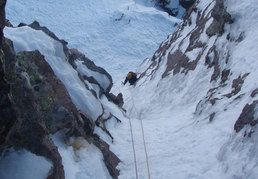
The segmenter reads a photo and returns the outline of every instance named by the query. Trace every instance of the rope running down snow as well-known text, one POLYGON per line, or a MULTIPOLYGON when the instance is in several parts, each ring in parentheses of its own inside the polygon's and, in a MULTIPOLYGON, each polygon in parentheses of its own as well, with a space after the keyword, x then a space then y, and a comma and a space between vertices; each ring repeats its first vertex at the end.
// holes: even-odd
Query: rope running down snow
POLYGON ((134 100, 133 95, 131 87, 130 90, 133 106, 134 108, 139 120, 140 120, 141 127, 142 133, 143 142, 145 151, 146 162, 148 171, 148 177, 149 179, 151 178, 150 175, 149 163, 147 150, 144 134, 144 130, 142 120, 135 105, 135 104, 134 100))
POLYGON ((138 179, 138 174, 137 167, 136 156, 134 144, 133 134, 132 129, 131 119, 132 118, 128 117, 129 118, 130 128, 132 143, 134 158, 135 169, 136 175, 136 179, 138 179))

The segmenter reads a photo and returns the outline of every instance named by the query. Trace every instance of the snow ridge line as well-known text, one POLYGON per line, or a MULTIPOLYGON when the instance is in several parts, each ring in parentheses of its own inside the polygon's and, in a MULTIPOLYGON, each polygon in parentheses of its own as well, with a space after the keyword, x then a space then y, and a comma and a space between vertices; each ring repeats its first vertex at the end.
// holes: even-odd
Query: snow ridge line
MULTIPOLYGON (((151 178, 150 176, 150 172, 149 163, 147 150, 144 134, 144 130, 142 120, 136 107, 135 104, 133 96, 132 90, 133 89, 129 88, 131 96, 133 106, 137 115, 138 119, 140 120, 142 135, 144 147, 145 153, 146 161, 148 172, 148 177, 149 179, 151 178)), ((130 116, 129 119, 130 121, 130 116)))

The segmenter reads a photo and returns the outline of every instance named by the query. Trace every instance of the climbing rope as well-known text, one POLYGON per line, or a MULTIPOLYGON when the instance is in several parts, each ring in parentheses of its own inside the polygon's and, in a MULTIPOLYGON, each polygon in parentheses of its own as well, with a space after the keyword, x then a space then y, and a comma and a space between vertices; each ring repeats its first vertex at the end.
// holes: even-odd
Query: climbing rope
POLYGON ((132 143, 134 158, 135 169, 136 175, 136 179, 138 179, 138 174, 137 167, 136 156, 134 144, 133 134, 132 130, 132 126, 130 116, 129 118, 130 128, 132 143))
MULTIPOLYGON (((131 87, 130 90, 133 106, 134 108, 138 118, 140 120, 142 135, 144 147, 145 151, 146 163, 148 171, 148 178, 150 179, 150 174, 149 163, 147 149, 145 139, 144 132, 143 123, 140 115, 139 114, 139 113, 135 105, 135 104, 134 100, 133 95, 131 87)), ((129 120, 130 122, 131 124, 131 120, 129 120)))

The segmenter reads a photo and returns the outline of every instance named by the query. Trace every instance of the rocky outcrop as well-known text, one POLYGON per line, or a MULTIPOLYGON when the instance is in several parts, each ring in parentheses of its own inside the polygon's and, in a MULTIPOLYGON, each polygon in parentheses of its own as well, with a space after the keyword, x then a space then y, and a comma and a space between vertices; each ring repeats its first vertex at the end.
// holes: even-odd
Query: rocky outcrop
MULTIPOLYGON (((183 73, 187 74, 189 71, 193 71, 196 67, 201 58, 205 55, 205 63, 209 68, 213 68, 214 72, 211 78, 211 81, 215 81, 222 75, 223 75, 225 79, 225 69, 221 70, 219 66, 219 55, 218 48, 214 43, 211 47, 204 41, 199 37, 204 33, 210 37, 216 35, 218 39, 223 34, 224 30, 224 25, 227 23, 231 24, 233 22, 229 13, 227 13, 222 0, 212 1, 204 10, 197 11, 198 2, 196 2, 188 11, 185 15, 183 22, 176 32, 170 36, 167 40, 162 43, 159 48, 155 53, 152 58, 152 62, 147 70, 152 69, 152 73, 159 69, 160 63, 164 60, 164 56, 168 54, 165 61, 167 62, 166 69, 162 74, 162 78, 166 77, 170 74, 176 75, 178 73, 183 73), (181 39, 179 38, 187 27, 191 26, 193 20, 196 21, 196 26, 181 39), (197 55, 191 57, 191 60, 187 54, 191 53, 192 51, 196 51, 197 55), (196 18, 191 17, 192 14, 196 14, 196 18), (211 22, 207 28, 206 26, 210 20, 211 22), (188 44, 187 47, 183 45, 188 44), (224 70, 223 74, 220 72, 224 70)), ((229 53, 226 53, 225 57, 225 61, 227 64, 229 57, 229 53)))
MULTIPOLYGON (((170 0, 156 0, 156 6, 158 6, 165 10, 164 11, 168 13, 169 15, 174 16, 176 17, 178 14, 179 9, 178 8, 180 7, 175 7, 171 8, 169 5, 171 4, 169 3, 175 3, 174 1, 170 0)), ((186 9, 186 11, 194 4, 195 0, 179 0, 177 1, 178 5, 179 5, 186 9)))
POLYGON ((214 7, 211 13, 211 17, 213 18, 213 21, 211 25, 207 28, 206 33, 210 38, 212 36, 218 34, 221 36, 224 32, 224 27, 225 23, 229 23, 229 24, 233 23, 233 21, 230 14, 227 12, 224 6, 224 1, 222 0, 216 0, 215 6, 214 7))
MULTIPOLYGON (((69 63, 73 66, 74 69, 78 71, 79 78, 83 81, 87 81, 91 84, 97 85, 100 89, 99 91, 95 91, 91 89, 90 88, 87 84, 88 83, 84 83, 86 88, 91 91, 93 95, 97 98, 102 96, 103 94, 106 95, 109 100, 114 102, 115 103, 117 102, 113 101, 112 94, 110 94, 110 91, 113 85, 113 81, 111 75, 104 69, 95 65, 93 61, 92 61, 83 54, 76 49, 68 49, 67 45, 68 43, 64 40, 59 39, 57 36, 46 27, 42 27, 37 21, 32 22, 34 23, 28 25, 30 27, 36 30, 41 30, 54 39, 62 43, 66 58, 67 58, 69 63), (86 74, 81 73, 77 68, 76 61, 82 61, 86 68, 93 72, 97 74, 97 76, 101 76, 103 77, 101 78, 105 80, 98 80, 94 76, 86 74), (101 84, 104 82, 102 81, 105 81, 105 84, 101 84)), ((28 24, 23 23, 19 23, 19 27, 24 26, 28 24)))
MULTIPOLYGON (((241 113, 239 117, 234 126, 235 131, 238 132, 246 125, 255 126, 258 122, 258 115, 257 117, 258 111, 258 99, 251 104, 246 104, 241 113)), ((250 138, 251 134, 251 133, 249 133, 248 135, 250 138)))
POLYGON ((194 4, 196 0, 179 0, 180 5, 186 9, 187 11, 192 5, 193 7, 193 3, 194 4))
MULTIPOLYGON (((94 126, 95 126, 93 120, 87 115, 78 111, 72 102, 64 86, 61 82, 55 75, 53 71, 39 51, 35 51, 31 52, 21 52, 14 56, 15 63, 6 63, 6 69, 14 69, 14 71, 9 71, 6 77, 11 84, 11 93, 19 117, 22 121, 20 125, 15 131, 9 141, 9 145, 21 148, 25 148, 39 155, 41 155, 51 160, 54 166, 49 178, 64 178, 64 173, 61 157, 57 149, 48 134, 53 133, 65 128, 69 129, 73 133, 68 133, 68 136, 74 135, 78 136, 82 136, 88 139, 93 134, 94 126)), ((116 169, 117 163, 112 163, 113 160, 120 161, 109 149, 109 146, 102 140, 94 138, 93 143, 100 148, 104 156, 114 156, 112 158, 108 157, 104 157, 108 168, 114 173, 111 174, 117 177, 120 171, 116 169), (99 147, 103 145, 105 147, 99 147)))
MULTIPOLYGON (((215 120, 217 115, 218 111, 212 108, 222 100, 230 100, 229 104, 238 103, 242 98, 248 94, 242 92, 245 81, 248 77, 250 75, 248 71, 245 73, 239 73, 230 69, 231 51, 230 52, 231 45, 238 45, 243 39, 243 32, 239 32, 239 35, 232 37, 230 33, 226 35, 224 28, 226 24, 230 27, 233 22, 231 15, 227 11, 223 0, 217 0, 208 2, 207 6, 202 9, 198 7, 199 1, 197 1, 193 4, 185 15, 184 20, 177 30, 164 41, 149 61, 149 67, 140 76, 151 79, 157 77, 162 79, 167 78, 176 78, 176 75, 182 76, 186 76, 197 68, 198 65, 203 64, 206 66, 208 71, 211 72, 210 79, 211 88, 207 90, 206 94, 199 102, 196 107, 195 114, 199 116, 203 114, 206 114, 205 118, 211 122, 215 120), (231 89, 231 93, 227 91, 231 89)), ((250 102, 252 105, 246 105, 235 125, 235 130, 238 131, 242 129, 244 125, 249 124, 256 125, 256 119, 252 118, 253 112, 253 108, 256 104, 255 99, 257 89, 252 92, 250 102)), ((227 111, 227 107, 226 107, 219 112, 227 111)))
POLYGON ((123 104, 124 104, 123 97, 122 93, 119 93, 116 97, 114 94, 110 93, 110 95, 109 95, 111 99, 110 100, 112 101, 120 107, 122 108, 123 104))
POLYGON ((8 146, 9 139, 17 128, 20 122, 21 121, 17 118, 16 111, 16 110, 11 97, 10 94, 10 85, 6 79, 6 74, 5 61, 7 60, 11 60, 14 58, 14 54, 13 50, 12 50, 6 46, 5 41, 4 43, 3 29, 5 25, 5 7, 6 1, 4 0, 0 2, 0 155, 4 149, 8 146))
POLYGON ((5 10, 6 0, 1 0, 0 3, 0 46, 2 46, 3 38, 3 30, 5 26, 5 10))
POLYGON ((110 151, 109 146, 106 142, 102 140, 96 135, 94 135, 93 139, 94 139, 93 143, 100 149, 103 154, 104 160, 105 165, 106 165, 109 172, 111 176, 115 179, 117 179, 120 173, 120 171, 115 167, 121 162, 120 160, 114 153, 110 151))
POLYGON ((68 60, 71 65, 76 69, 77 69, 77 66, 75 62, 77 60, 82 61, 85 66, 90 70, 100 75, 105 76, 108 81, 108 86, 104 86, 101 82, 94 78, 94 76, 88 76, 79 72, 78 72, 82 78, 82 80, 86 80, 90 83, 98 85, 100 89, 99 95, 100 97, 103 93, 104 94, 108 95, 113 85, 112 77, 111 77, 109 73, 108 73, 102 68, 95 65, 94 62, 89 59, 83 54, 76 49, 69 49, 67 53, 68 60))
MULTIPOLYGON (((53 71, 38 50, 33 52, 22 52, 16 55, 17 66, 13 67, 17 70, 13 73, 17 75, 12 77, 9 73, 8 76, 9 80, 12 84, 12 94, 16 105, 19 109, 22 118, 32 118, 39 119, 43 120, 47 128, 49 133, 54 133, 59 130, 65 128, 69 126, 74 126, 74 121, 76 121, 76 117, 77 110, 70 98, 70 97, 61 81, 56 77, 53 71), (29 114, 34 111, 33 115, 29 114)), ((7 66, 7 68, 13 68, 8 66, 7 66)))
POLYGON ((17 112, 13 103, 12 99, 10 95, 10 84, 6 81, 5 76, 6 78, 6 71, 4 61, 5 63, 5 59, 14 58, 14 56, 8 56, 13 53, 6 50, 2 47, 1 46, 0 53, 0 155, 2 152, 7 146, 10 137, 13 133, 18 127, 20 120, 18 119, 16 114, 17 112))
POLYGON ((53 142, 48 135, 46 127, 44 123, 35 119, 22 119, 22 121, 21 125, 17 128, 12 136, 11 136, 9 145, 15 148, 16 149, 25 148, 38 155, 44 156, 46 158, 50 160, 53 164, 53 166, 49 174, 48 179, 50 179, 61 178, 59 179, 65 178, 64 175, 64 171, 62 163, 62 159, 59 153, 57 148, 54 144, 53 142))
POLYGON ((166 6, 170 3, 170 0, 157 0, 156 5, 156 6, 161 7, 164 11, 168 13, 169 15, 174 16, 176 17, 178 13, 178 9, 176 8, 171 9, 166 6))
MULTIPOLYGON (((98 147, 103 154, 105 163, 112 177, 117 178, 120 171, 116 168, 120 160, 113 152, 109 150, 109 145, 93 133, 95 125, 91 117, 81 111, 77 110, 63 84, 55 75, 49 64, 45 61, 44 56, 38 51, 14 53, 12 42, 6 38, 1 48, 0 75, 0 108, 0 122, 1 126, 0 131, 0 152, 7 148, 12 147, 18 150, 24 148, 38 155, 43 156, 51 161, 53 165, 52 169, 49 174, 48 178, 64 178, 64 169, 62 163, 62 159, 57 148, 49 136, 49 134, 53 134, 62 129, 68 129, 66 136, 81 136, 98 147)), ((107 76, 109 75, 110 83, 108 88, 103 90, 103 94, 108 93, 112 85, 112 78, 106 71, 96 66, 91 60, 86 60, 90 69, 98 71, 107 76)), ((66 56, 84 56, 76 50, 70 50, 66 47, 66 43, 63 42, 64 49, 66 49, 66 56)), ((34 22, 32 26, 39 29, 41 27, 34 22)), ((46 28, 42 28, 46 33, 53 34, 46 28)), ((97 81, 92 81, 101 86, 97 81)))
MULTIPOLYGON (((80 52, 76 49, 68 49, 67 46, 68 43, 64 40, 59 39, 57 36, 46 27, 42 27, 37 21, 34 21, 32 24, 28 25, 30 27, 36 30, 41 30, 54 39, 62 43, 65 54, 70 64, 76 69, 77 67, 75 60, 79 60, 83 61, 83 63, 88 69, 93 71, 102 75, 105 75, 109 81, 109 84, 107 88, 105 89, 103 89, 103 85, 99 83, 99 81, 92 76, 86 76, 82 74, 81 75, 83 78, 83 80, 86 80, 90 82, 91 83, 98 85, 101 89, 101 95, 104 93, 108 94, 111 89, 113 84, 112 79, 112 78, 109 73, 107 73, 105 69, 102 68, 95 65, 94 62, 87 58, 84 54, 80 52)), ((27 25, 23 23, 18 26, 24 26, 27 25)))
MULTIPOLYGON (((52 161, 53 167, 51 172, 48 178, 64 178, 64 171, 61 157, 56 147, 50 138, 48 133, 53 133, 60 129, 71 126, 75 120, 75 114, 76 110, 67 93, 59 80, 55 76, 52 70, 45 61, 43 56, 37 51, 33 52, 24 52, 20 53, 15 57, 13 53, 13 60, 5 61, 5 66, 8 71, 6 74, 6 78, 10 84, 10 94, 17 111, 16 114, 22 123, 18 126, 14 131, 8 142, 8 146, 18 148, 25 148, 36 154, 41 155, 52 161)), ((10 44, 11 42, 7 40, 6 44, 10 44)))

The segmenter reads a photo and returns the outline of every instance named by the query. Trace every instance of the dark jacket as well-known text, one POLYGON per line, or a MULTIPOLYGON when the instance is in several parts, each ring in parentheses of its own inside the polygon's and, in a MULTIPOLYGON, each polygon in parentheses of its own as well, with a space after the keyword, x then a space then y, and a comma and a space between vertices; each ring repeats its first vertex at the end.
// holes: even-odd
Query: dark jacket
POLYGON ((127 82, 128 80, 130 84, 131 85, 135 84, 135 83, 137 80, 137 74, 133 73, 134 72, 129 72, 126 77, 124 82, 124 86, 127 82))

